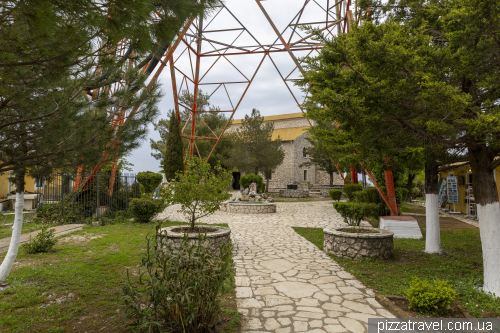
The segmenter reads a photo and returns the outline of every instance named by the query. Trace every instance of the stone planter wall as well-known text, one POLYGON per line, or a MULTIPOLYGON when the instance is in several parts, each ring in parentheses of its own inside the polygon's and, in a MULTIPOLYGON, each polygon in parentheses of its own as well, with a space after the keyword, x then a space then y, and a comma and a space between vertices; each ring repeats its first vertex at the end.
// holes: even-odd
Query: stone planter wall
POLYGON ((280 190, 279 192, 279 196, 282 197, 283 197, 304 198, 309 197, 309 190, 290 190, 286 189, 288 190, 280 190))
POLYGON ((371 258, 388 259, 392 257, 393 253, 393 239, 394 233, 390 231, 381 229, 366 228, 360 227, 362 229, 368 229, 380 231, 378 233, 350 233, 341 231, 349 227, 341 227, 343 228, 329 229, 324 229, 324 251, 341 258, 349 258, 354 259, 371 258))
MULTIPOLYGON (((205 246, 210 246, 214 252, 219 253, 221 244, 226 244, 230 243, 230 235, 231 231, 230 228, 217 226, 211 226, 203 225, 202 227, 211 229, 214 231, 206 234, 205 246)), ((185 234, 182 232, 175 232, 171 230, 175 229, 179 229, 177 228, 186 229, 190 226, 183 225, 181 226, 174 226, 161 229, 161 232, 167 234, 167 243, 172 245, 177 248, 183 240, 185 234)), ((188 243, 193 244, 198 243, 199 239, 199 233, 188 233, 188 243)))
POLYGON ((221 210, 229 213, 244 214, 261 214, 276 213, 276 204, 272 203, 253 204, 233 203, 225 203, 221 206, 221 210))

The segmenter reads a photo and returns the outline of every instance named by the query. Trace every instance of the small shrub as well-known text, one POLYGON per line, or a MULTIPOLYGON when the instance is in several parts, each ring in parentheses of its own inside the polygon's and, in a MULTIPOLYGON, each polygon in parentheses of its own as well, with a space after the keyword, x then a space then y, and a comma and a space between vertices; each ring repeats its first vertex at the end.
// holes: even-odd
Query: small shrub
POLYGON ((450 287, 447 281, 436 279, 434 283, 414 277, 409 287, 406 291, 409 302, 409 307, 414 310, 424 314, 439 315, 444 315, 449 311, 450 305, 455 299, 457 296, 457 292, 450 287))
POLYGON ((378 208, 375 204, 366 203, 348 202, 349 203, 341 202, 337 202, 332 205, 337 211, 343 217, 345 222, 350 226, 359 226, 363 217, 371 215, 373 210, 378 208))
POLYGON ((146 194, 149 194, 153 192, 161 183, 163 179, 163 177, 161 174, 149 171, 145 171, 147 172, 139 172, 136 177, 136 179, 140 184, 144 186, 144 190, 146 194))
POLYGON ((195 229, 195 223, 199 218, 213 214, 219 209, 224 201, 228 200, 231 196, 228 190, 230 186, 231 174, 225 170, 218 164, 212 167, 206 162, 197 157, 191 157, 186 160, 186 169, 184 173, 179 173, 177 179, 172 181, 160 189, 160 195, 166 202, 180 204, 181 208, 178 210, 187 217, 191 225, 191 229, 195 229))
POLYGON ((161 212, 166 206, 162 199, 142 198, 135 198, 130 200, 129 209, 132 216, 139 222, 150 222, 154 216, 161 212))
POLYGON ((343 190, 350 202, 353 198, 353 194, 356 192, 364 190, 360 184, 349 184, 343 186, 343 190))
POLYGON ((376 208, 372 212, 371 216, 375 219, 377 219, 381 216, 385 216, 390 213, 389 209, 375 187, 367 187, 365 190, 354 193, 353 201, 363 203, 371 203, 376 205, 376 208))
POLYGON ((402 203, 403 202, 408 201, 408 193, 409 193, 408 189, 404 188, 397 188, 395 189, 396 195, 396 201, 398 204, 398 205, 402 203))
POLYGON ((329 191, 329 194, 332 199, 336 201, 340 201, 340 200, 342 196, 342 190, 335 190, 333 189, 329 191))
POLYGON ((418 197, 421 196, 421 192, 420 188, 416 187, 415 187, 411 189, 411 198, 413 199, 418 197))
POLYGON ((31 254, 35 254, 40 253, 49 252, 52 248, 57 242, 55 238, 55 228, 49 229, 49 225, 44 225, 39 233, 33 238, 30 235, 29 241, 23 245, 23 246, 27 253, 31 254))
POLYGON ((239 182, 242 189, 245 189, 251 185, 251 183, 255 182, 257 186, 257 191, 265 192, 265 185, 261 176, 253 174, 249 174, 241 177, 239 182))
POLYGON ((221 313, 221 307, 219 301, 219 294, 228 290, 233 282, 233 267, 231 254, 232 244, 221 244, 219 255, 214 255, 209 247, 201 245, 205 241, 201 235, 198 244, 190 244, 186 237, 176 249, 167 243, 165 234, 158 232, 162 224, 158 224, 156 235, 147 238, 147 252, 142 261, 141 267, 144 271, 136 281, 132 282, 130 276, 127 271, 127 281, 123 289, 124 294, 123 299, 125 306, 125 318, 133 318, 132 328, 137 332, 183 332, 188 333, 211 332, 218 321, 221 313))

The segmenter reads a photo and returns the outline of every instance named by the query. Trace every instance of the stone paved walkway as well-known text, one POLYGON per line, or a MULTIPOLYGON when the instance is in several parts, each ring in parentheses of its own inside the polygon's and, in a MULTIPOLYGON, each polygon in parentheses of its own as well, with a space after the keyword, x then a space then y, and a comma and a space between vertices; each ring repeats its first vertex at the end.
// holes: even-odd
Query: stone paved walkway
MULTIPOLYGON (((207 223, 226 223, 231 227, 234 247, 234 259, 236 266, 236 287, 238 309, 244 316, 243 332, 267 332, 282 333, 305 332, 317 333, 336 332, 367 332, 367 318, 380 317, 395 317, 375 300, 373 291, 363 285, 350 274, 346 272, 322 251, 296 233, 291 227, 333 227, 342 224, 342 219, 333 208, 331 202, 319 201, 315 202, 277 203, 277 213, 256 215, 231 214, 220 212, 199 221, 207 223)), ((185 220, 176 211, 177 207, 173 206, 166 209, 159 217, 173 220, 185 220)))
MULTIPOLYGON (((69 225, 64 225, 53 227, 56 229, 55 236, 58 236, 82 229, 85 224, 67 224, 69 225)), ((0 253, 7 252, 10 244, 10 236, 5 238, 0 238, 0 253)), ((21 234, 20 243, 24 243, 28 241, 30 236, 33 237, 37 235, 41 231, 34 231, 34 232, 23 234, 21 234)))

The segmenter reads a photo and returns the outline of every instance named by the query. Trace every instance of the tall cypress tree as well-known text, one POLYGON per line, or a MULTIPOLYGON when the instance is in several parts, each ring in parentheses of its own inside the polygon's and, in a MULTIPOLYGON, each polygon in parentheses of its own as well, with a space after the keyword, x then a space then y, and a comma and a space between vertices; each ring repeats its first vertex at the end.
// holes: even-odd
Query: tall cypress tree
POLYGON ((163 163, 163 167, 165 174, 166 180, 169 181, 175 178, 177 172, 184 171, 183 150, 183 146, 182 139, 180 133, 180 125, 178 120, 174 112, 171 112, 170 117, 168 134, 167 135, 166 152, 164 156, 163 163))

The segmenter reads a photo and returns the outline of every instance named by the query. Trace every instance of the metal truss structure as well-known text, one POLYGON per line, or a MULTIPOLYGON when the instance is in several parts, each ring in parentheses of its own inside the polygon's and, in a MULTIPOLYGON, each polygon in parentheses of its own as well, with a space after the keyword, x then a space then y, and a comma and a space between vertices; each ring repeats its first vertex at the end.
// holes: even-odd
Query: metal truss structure
POLYGON ((273 10, 286 8, 287 1, 268 1, 265 7, 262 0, 250 0, 245 3, 255 2, 260 10, 262 21, 257 17, 251 17, 254 22, 267 24, 274 34, 272 41, 262 40, 248 27, 243 23, 243 19, 232 11, 222 1, 215 12, 208 18, 197 18, 183 31, 178 36, 177 43, 172 46, 170 57, 165 59, 169 63, 171 75, 176 114, 181 124, 182 137, 189 140, 188 155, 197 154, 197 140, 213 140, 213 147, 210 154, 202 157, 209 159, 227 127, 248 91, 266 58, 270 60, 299 108, 303 111, 297 94, 293 88, 293 83, 303 71, 299 58, 319 52, 323 45, 314 39, 312 32, 305 32, 303 28, 308 27, 333 36, 346 32, 353 17, 351 9, 351 0, 306 0, 290 22, 280 31, 274 19, 279 18, 268 12, 267 6, 274 6, 273 10), (217 94, 225 95, 228 103, 219 111, 203 111, 198 102, 198 94, 200 90, 206 91, 211 97, 217 94), (222 131, 217 132, 204 122, 202 114, 207 112, 223 112, 227 114, 228 122, 222 131), (179 94, 184 90, 195 96, 191 106, 179 102, 179 94), (212 135, 208 137, 196 136, 195 129, 198 123, 207 127, 212 135), (216 67, 225 68, 224 77, 210 77, 216 67), (285 70, 280 66, 285 60, 293 65, 285 70), (188 118, 179 115, 189 113, 188 118), (240 59, 251 59, 241 63, 240 59), (286 60, 280 54, 286 55, 286 60))
MULTIPOLYGON (((292 19, 284 26, 282 12, 288 9, 289 0, 228 0, 220 2, 213 12, 203 17, 192 17, 186 24, 160 59, 153 59, 144 70, 151 76, 150 84, 156 81, 166 66, 170 71, 175 112, 181 126, 181 136, 190 143, 185 155, 200 155, 197 145, 198 141, 208 141, 213 143, 210 155, 200 157, 209 160, 254 81, 266 58, 270 60, 299 109, 303 112, 299 95, 293 83, 304 73, 300 58, 317 54, 324 45, 315 40, 311 28, 333 37, 348 32, 350 24, 358 24, 361 16, 356 10, 356 5, 349 0, 304 0, 292 19), (211 128, 204 119, 205 113, 226 113, 227 122, 222 130, 211 128), (230 2, 255 6, 259 15, 251 17, 252 26, 247 26, 243 22, 248 21, 245 13, 237 12, 229 7, 230 2), (199 97, 201 91, 207 92, 209 97, 217 96, 220 101, 222 97, 227 101, 218 109, 206 110, 199 97), (265 27, 272 33, 263 38, 254 32, 255 28, 265 27), (208 136, 197 135, 196 130, 199 126, 208 128, 208 136), (181 102, 179 96, 186 93, 191 97, 190 103, 181 102)), ((398 209, 396 203, 392 175, 386 175, 388 198, 379 188, 376 180, 369 171, 365 171, 391 210, 391 215, 397 215, 398 209)), ((100 162, 94 169, 90 178, 84 181, 77 178, 77 186, 82 188, 109 158, 111 148, 103 154, 100 162)), ((136 107, 128 116, 118 113, 112 125, 117 127, 126 125, 126 118, 134 114, 136 107)), ((115 175, 118 158, 117 153, 113 159, 112 175, 115 175)), ((351 171, 353 181, 357 182, 357 173, 353 167, 351 171)), ((111 146, 119 145, 119 138, 111 142, 111 146)), ((108 191, 112 194, 113 180, 108 191)))

